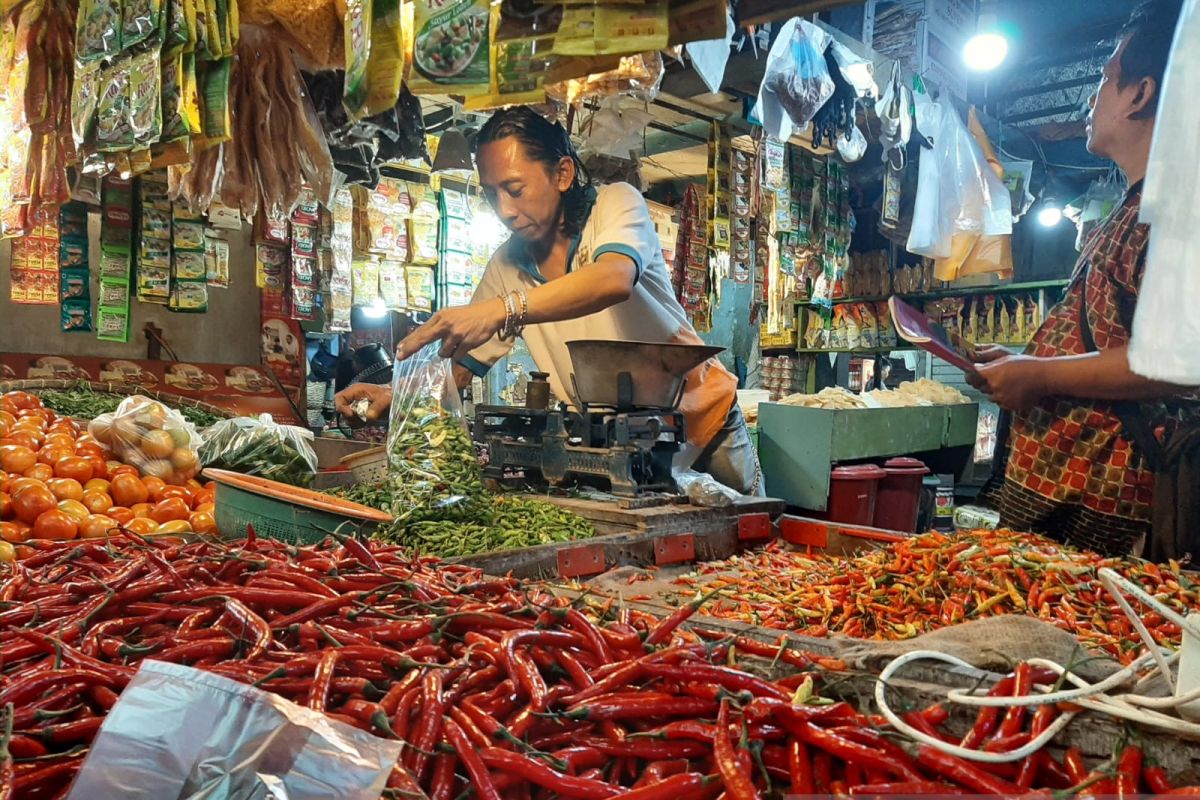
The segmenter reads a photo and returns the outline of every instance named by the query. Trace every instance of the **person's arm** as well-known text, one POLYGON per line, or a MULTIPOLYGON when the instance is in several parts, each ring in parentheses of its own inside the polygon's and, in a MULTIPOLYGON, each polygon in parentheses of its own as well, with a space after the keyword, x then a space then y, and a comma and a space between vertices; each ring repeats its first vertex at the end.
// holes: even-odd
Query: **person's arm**
POLYGON ((1114 401, 1125 400, 1147 400, 1187 393, 1192 388, 1148 379, 1134 373, 1129 366, 1126 346, 1103 351, 1079 355, 1040 357, 1016 355, 977 365, 977 374, 968 378, 972 385, 1003 407, 1012 410, 1026 410, 1047 396, 1057 396, 1114 401))
MULTIPOLYGON (((600 311, 625 300, 631 295, 637 269, 632 259, 618 253, 604 253, 593 262, 580 269, 526 291, 528 308, 525 324, 546 323, 578 318, 600 311)), ((493 298, 466 306, 443 309, 437 312, 422 326, 408 335, 398 346, 397 358, 403 361, 433 341, 442 340, 441 356, 459 361, 481 345, 493 338, 503 325, 507 316, 503 297, 493 298)))

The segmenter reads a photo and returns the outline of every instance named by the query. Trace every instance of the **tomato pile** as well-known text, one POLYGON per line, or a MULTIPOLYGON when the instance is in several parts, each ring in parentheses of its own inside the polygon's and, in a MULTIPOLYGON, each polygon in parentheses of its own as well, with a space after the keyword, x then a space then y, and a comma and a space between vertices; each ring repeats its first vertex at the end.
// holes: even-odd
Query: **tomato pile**
POLYGON ((28 555, 24 542, 31 540, 65 540, 103 537, 119 525, 139 534, 215 531, 213 487, 191 479, 176 487, 155 476, 142 476, 136 468, 113 459, 110 450, 81 429, 77 423, 44 407, 36 396, 18 391, 0 396, 0 553, 0 561, 11 561, 14 557, 28 555))

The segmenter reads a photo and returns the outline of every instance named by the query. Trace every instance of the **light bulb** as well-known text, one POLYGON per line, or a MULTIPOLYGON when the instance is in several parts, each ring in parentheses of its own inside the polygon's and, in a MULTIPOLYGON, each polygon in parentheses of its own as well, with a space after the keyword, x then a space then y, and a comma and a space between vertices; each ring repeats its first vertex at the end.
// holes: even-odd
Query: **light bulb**
POLYGON ((1006 58, 1008 51, 1008 42, 1004 36, 995 32, 985 32, 977 34, 968 40, 963 50, 964 62, 968 68, 975 71, 984 72, 996 69, 1006 58))
POLYGON ((363 311, 364 315, 370 318, 379 318, 385 316, 389 310, 381 298, 377 297, 367 306, 363 307, 363 311))
POLYGON ((1057 226, 1063 218, 1063 210, 1056 205, 1046 205, 1038 212, 1038 220, 1040 225, 1049 228, 1057 226))

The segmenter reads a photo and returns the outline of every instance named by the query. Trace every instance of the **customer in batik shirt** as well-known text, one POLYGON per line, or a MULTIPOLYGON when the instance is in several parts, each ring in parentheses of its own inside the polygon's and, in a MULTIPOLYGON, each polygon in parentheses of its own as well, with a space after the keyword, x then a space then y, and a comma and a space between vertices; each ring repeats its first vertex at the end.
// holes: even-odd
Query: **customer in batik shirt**
POLYGON ((1099 87, 1090 99, 1087 146, 1091 153, 1114 160, 1131 184, 1120 206, 1092 232, 1079 258, 1064 299, 1053 308, 1024 355, 1011 355, 1001 347, 981 348, 978 373, 968 379, 1001 406, 1014 412, 1003 484, 989 499, 998 506, 1003 526, 1044 533, 1069 543, 1108 554, 1127 554, 1149 530, 1154 477, 1139 454, 1132 432, 1125 430, 1113 409, 1112 401, 1138 401, 1137 414, 1158 434, 1183 416, 1196 414, 1200 408, 1187 388, 1144 379, 1130 371, 1126 354, 1144 265, 1149 227, 1138 223, 1142 180, 1146 171, 1158 97, 1181 0, 1151 0, 1138 7, 1103 72, 1099 87), (1087 346, 1089 332, 1095 347, 1087 346))

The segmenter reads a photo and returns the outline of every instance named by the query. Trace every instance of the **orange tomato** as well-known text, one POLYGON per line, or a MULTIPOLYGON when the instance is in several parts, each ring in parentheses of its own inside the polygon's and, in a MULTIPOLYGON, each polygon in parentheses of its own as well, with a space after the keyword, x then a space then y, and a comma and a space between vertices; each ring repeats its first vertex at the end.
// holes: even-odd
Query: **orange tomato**
POLYGON ((189 518, 192 530, 198 533, 212 533, 216 532, 217 528, 214 517, 211 512, 194 511, 189 518))
POLYGON ((98 491, 108 493, 111 485, 108 480, 100 478, 94 478, 84 483, 83 487, 85 492, 88 491, 98 491))
POLYGON ((47 486, 59 500, 71 499, 72 500, 81 500, 84 495, 84 488, 78 480, 71 478, 59 477, 47 481, 47 486))
POLYGON ((152 475, 148 475, 141 480, 149 493, 150 500, 156 503, 163 499, 163 491, 166 487, 166 483, 160 478, 152 475))
POLYGON ((4 394, 3 399, 6 405, 10 405, 17 410, 28 408, 39 407, 41 403, 40 399, 36 396, 20 390, 14 390, 4 394))
POLYGON ((188 520, 184 519, 182 520, 171 520, 161 524, 155 532, 155 534, 175 534, 192 532, 192 526, 188 520))
POLYGON ((10 426, 14 424, 16 420, 15 413, 8 410, 0 408, 0 425, 6 426, 10 426))
POLYGON ((35 478, 24 476, 17 476, 10 481, 6 490, 15 497, 15 495, 20 488, 30 485, 45 486, 44 482, 35 478))
POLYGON ((57 477, 75 479, 82 484, 89 480, 93 477, 93 467, 89 459, 77 456, 68 456, 54 462, 55 473, 57 477))
POLYGON ((185 484, 195 492, 201 491, 205 487, 198 480, 194 478, 189 478, 185 484))
POLYGON ((43 446, 55 446, 75 451, 75 441, 73 437, 64 433, 59 432, 57 433, 48 433, 43 443, 43 446))
POLYGON ((173 497, 177 497, 184 500, 190 507, 192 502, 192 492, 187 486, 172 485, 168 485, 161 491, 161 499, 167 499, 173 497))
POLYGON ((108 480, 109 475, 108 463, 103 457, 97 456, 85 456, 92 466, 93 478, 108 480))
POLYGON ((24 473, 25 476, 35 479, 44 483, 54 478, 53 467, 47 464, 40 464, 36 464, 24 473))
POLYGON ((99 514, 94 514, 89 516, 80 524, 79 531, 81 538, 103 538, 118 526, 118 522, 111 517, 99 514))
POLYGON ((17 518, 29 524, 34 524, 40 515, 56 508, 57 500, 51 491, 44 485, 26 485, 17 490, 13 495, 14 505, 17 518))
POLYGON ((120 474, 128 474, 136 477, 140 476, 138 470, 134 467, 112 459, 107 461, 110 480, 120 474))
POLYGON ((0 491, 0 520, 8 520, 15 516, 15 507, 11 495, 5 491, 0 491))
POLYGON ((51 445, 45 446, 44 444, 38 452, 37 459, 39 463, 50 465, 54 465, 61 459, 73 457, 73 448, 69 448, 51 445))
POLYGON ((78 523, 66 513, 57 509, 46 511, 39 515, 33 525, 32 538, 47 540, 69 540, 75 538, 78 534, 78 523))
POLYGON ((96 490, 84 491, 81 501, 91 514, 103 514, 113 507, 113 500, 107 493, 96 490))
POLYGON ((0 523, 0 539, 12 543, 24 542, 29 538, 30 530, 29 526, 12 521, 4 521, 0 523))
POLYGON ((108 457, 108 452, 98 444, 91 442, 84 442, 80 439, 75 441, 75 450, 77 455, 88 457, 98 457, 104 459, 108 457))
POLYGON ((86 519, 91 513, 80 501, 74 500, 63 500, 58 503, 58 509, 69 516, 78 523, 86 519))
POLYGON ((187 503, 182 498, 174 497, 168 497, 156 504, 150 513, 150 517, 160 524, 177 520, 187 520, 191 513, 187 503))
POLYGON ((154 505, 154 504, 148 502, 133 504, 130 508, 135 518, 150 518, 154 505))
POLYGON ((215 514, 215 504, 210 501, 209 502, 197 503, 192 510, 197 513, 202 513, 215 514))
POLYGON ((111 495, 115 503, 120 506, 131 507, 139 503, 146 503, 149 499, 149 492, 144 483, 135 475, 131 475, 127 473, 121 473, 111 478, 111 495))
POLYGON ((0 446, 0 468, 6 472, 23 473, 37 463, 37 454, 31 447, 11 444, 0 446))
POLYGON ((124 524, 127 529, 141 535, 147 535, 155 532, 158 527, 158 523, 149 518, 141 517, 137 517, 124 524))
POLYGON ((40 447, 42 438, 39 434, 26 430, 19 430, 14 428, 8 433, 0 444, 5 445, 17 445, 35 451, 40 447))
POLYGON ((135 518, 132 510, 126 507, 118 506, 112 506, 105 514, 115 520, 119 525, 125 525, 135 518))

